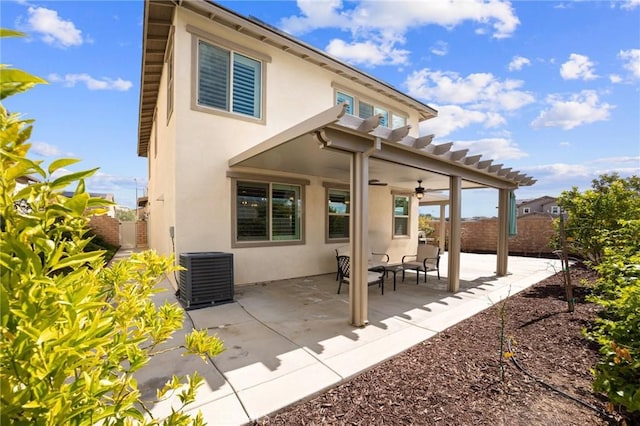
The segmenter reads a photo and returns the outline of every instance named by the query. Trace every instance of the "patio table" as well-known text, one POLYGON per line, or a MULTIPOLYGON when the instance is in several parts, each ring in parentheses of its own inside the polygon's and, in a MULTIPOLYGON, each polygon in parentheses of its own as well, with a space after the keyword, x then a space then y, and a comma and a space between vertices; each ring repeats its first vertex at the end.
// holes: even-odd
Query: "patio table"
POLYGON ((403 263, 388 263, 384 264, 381 264, 373 266, 367 269, 376 272, 380 272, 384 274, 384 277, 388 277, 388 274, 390 271, 393 275, 394 292, 396 289, 396 276, 397 272, 402 271, 403 263))

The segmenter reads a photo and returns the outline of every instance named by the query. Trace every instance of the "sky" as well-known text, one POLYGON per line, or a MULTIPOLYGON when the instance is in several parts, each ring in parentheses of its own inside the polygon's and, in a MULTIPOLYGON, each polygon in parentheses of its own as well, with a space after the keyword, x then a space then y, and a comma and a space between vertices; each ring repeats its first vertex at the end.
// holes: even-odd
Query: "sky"
MULTIPOLYGON (((518 200, 557 195, 575 186, 581 191, 591 188, 591 181, 602 174, 616 172, 623 177, 640 174, 640 0, 610 1, 485 1, 477 0, 381 1, 300 0, 296 1, 220 1, 222 5, 246 16, 253 16, 385 82, 438 110, 438 117, 421 123, 420 135, 435 134, 434 143, 454 142, 452 150, 469 148, 469 155, 478 154, 538 179, 534 185, 516 190, 518 200)), ((82 159, 68 172, 100 167, 98 174, 86 181, 88 191, 114 194, 117 204, 133 208, 136 197, 144 194, 147 181, 147 160, 136 156, 141 63, 143 1, 0 1, 0 26, 25 32, 26 38, 5 38, 0 41, 0 61, 44 78, 50 83, 3 101, 6 108, 35 120, 30 158, 49 162, 62 156, 82 159)), ((497 190, 463 191, 462 217, 496 216, 497 190)), ((438 214, 437 210, 421 208, 421 212, 438 214)))

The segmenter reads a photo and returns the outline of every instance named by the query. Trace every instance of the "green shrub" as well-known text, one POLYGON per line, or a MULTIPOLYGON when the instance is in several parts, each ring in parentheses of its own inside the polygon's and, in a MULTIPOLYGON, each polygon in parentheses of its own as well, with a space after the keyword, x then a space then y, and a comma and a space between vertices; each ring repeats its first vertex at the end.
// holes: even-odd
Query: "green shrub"
POLYGON ((640 413, 640 220, 620 221, 618 230, 606 233, 604 240, 604 256, 602 261, 595 269, 600 273, 590 300, 601 305, 603 309, 599 315, 594 328, 588 335, 600 344, 601 359, 594 368, 594 390, 605 392, 612 404, 621 405, 631 413, 640 413))
POLYGON ((120 247, 109 243, 105 241, 103 237, 97 234, 96 235, 91 229, 87 234, 91 239, 91 240, 85 249, 85 251, 93 251, 104 250, 105 263, 108 263, 114 256, 120 247))
MULTIPOLYGON (((614 173, 610 175, 603 175, 598 179, 592 181, 592 188, 581 193, 576 187, 569 191, 563 191, 558 200, 558 204, 567 215, 565 229, 569 251, 589 261, 594 265, 598 264, 603 256, 603 252, 609 232, 619 229, 619 220, 632 220, 640 217, 640 178, 636 176, 622 178, 614 173)), ((555 241, 552 245, 559 249, 561 242, 555 241)), ((557 229, 560 222, 556 219, 555 224, 557 229)))
MULTIPOLYGON (((154 305, 151 298, 158 280, 177 269, 172 258, 162 257, 151 251, 136 254, 107 268, 103 250, 87 251, 91 242, 86 211, 104 205, 104 200, 90 197, 83 183, 95 170, 77 172, 53 179, 52 173, 77 161, 69 159, 54 160, 45 172, 40 162, 27 159, 32 122, 10 113, 0 104, 1 169, 0 174, 0 340, 0 423, 28 425, 157 424, 146 410, 133 375, 147 364, 159 344, 168 340, 182 325, 183 311, 177 304, 154 305), (24 176, 38 176, 39 182, 19 189, 15 182, 24 176), (76 187, 72 197, 64 197, 61 192, 70 185, 76 187)), ((185 388, 178 377, 171 380, 157 395, 162 398, 172 391, 178 392, 182 405, 162 422, 168 425, 203 424, 201 415, 193 419, 182 412, 185 405, 193 401, 202 379, 197 373, 187 379, 185 388)), ((19 70, 11 70, 3 65, 0 69, 0 98, 5 98, 44 81, 19 70)), ((204 330, 190 332, 185 339, 185 353, 214 356, 223 350, 221 342, 204 330)), ((12 31, 0 30, 0 36, 18 35, 12 31)))

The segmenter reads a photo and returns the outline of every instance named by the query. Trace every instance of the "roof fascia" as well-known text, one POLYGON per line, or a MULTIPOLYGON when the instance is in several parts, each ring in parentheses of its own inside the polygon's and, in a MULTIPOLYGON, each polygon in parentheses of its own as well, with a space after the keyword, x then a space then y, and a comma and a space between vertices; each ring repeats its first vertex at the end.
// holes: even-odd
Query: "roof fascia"
POLYGON ((346 64, 307 44, 282 32, 276 28, 254 19, 249 19, 231 10, 207 0, 192 0, 179 3, 182 7, 217 21, 226 20, 230 27, 241 33, 255 38, 321 67, 331 70, 337 74, 347 78, 352 81, 359 83, 371 90, 375 90, 393 99, 419 111, 423 121, 437 116, 437 110, 398 90, 389 84, 375 78, 356 68, 346 64))

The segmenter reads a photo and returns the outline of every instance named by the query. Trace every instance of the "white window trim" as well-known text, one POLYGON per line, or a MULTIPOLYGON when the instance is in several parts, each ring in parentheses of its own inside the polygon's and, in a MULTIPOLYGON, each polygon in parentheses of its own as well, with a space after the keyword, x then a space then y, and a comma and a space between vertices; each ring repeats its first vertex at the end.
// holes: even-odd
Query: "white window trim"
POLYGON ((187 25, 187 31, 192 34, 191 55, 191 109, 195 111, 218 115, 259 124, 266 124, 266 110, 265 106, 267 103, 266 94, 267 68, 266 64, 272 61, 270 56, 252 49, 222 38, 191 25, 187 25), (222 49, 230 51, 230 53, 237 53, 247 57, 261 62, 261 92, 260 117, 255 117, 231 111, 205 106, 198 103, 198 63, 199 47, 198 45, 200 40, 222 49))
POLYGON ((393 194, 392 199, 392 239, 403 239, 410 238, 411 230, 411 211, 412 213, 411 205, 412 201, 411 196, 402 194, 393 194), (396 198, 401 198, 407 198, 409 208, 408 209, 408 215, 396 215, 395 210, 395 204, 396 198), (396 218, 404 218, 407 217, 407 234, 395 234, 395 224, 396 218))
MULTIPOLYGON (((311 182, 306 179, 300 179, 283 176, 266 175, 240 172, 230 171, 226 175, 231 179, 231 248, 238 248, 267 247, 295 245, 302 245, 306 244, 305 230, 306 188, 311 182), (258 241, 239 241, 236 239, 237 231, 237 181, 251 181, 264 183, 275 184, 295 185, 300 186, 300 199, 301 203, 300 222, 300 239, 296 240, 280 240, 258 241)), ((271 194, 269 197, 269 210, 271 207, 271 194)), ((272 233, 270 228, 269 233, 272 233)))
POLYGON ((531 212, 531 211, 530 207, 523 207, 523 214, 527 214, 531 212))
MULTIPOLYGON (((350 188, 349 185, 332 183, 328 182, 324 182, 323 186, 325 189, 325 244, 334 243, 347 243, 350 241, 350 237, 344 238, 329 238, 329 217, 330 215, 328 203, 329 199, 329 191, 334 190, 350 192, 350 188)), ((339 216, 349 216, 349 225, 350 227, 351 213, 344 215, 339 216)))
POLYGON ((175 86, 174 82, 175 78, 175 69, 174 65, 175 59, 174 49, 175 31, 175 26, 171 26, 167 44, 164 61, 167 65, 167 110, 166 125, 168 126, 174 109, 175 99, 175 86))

